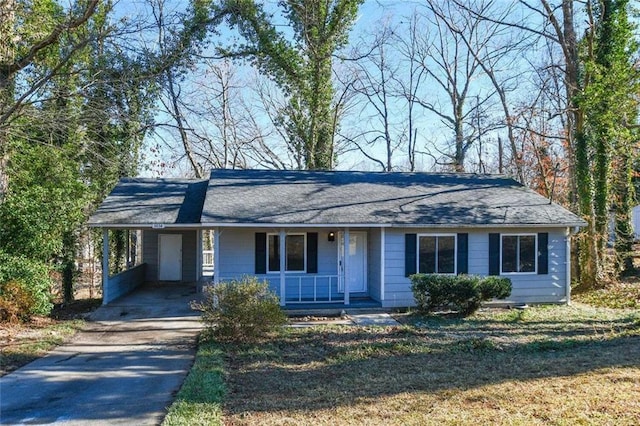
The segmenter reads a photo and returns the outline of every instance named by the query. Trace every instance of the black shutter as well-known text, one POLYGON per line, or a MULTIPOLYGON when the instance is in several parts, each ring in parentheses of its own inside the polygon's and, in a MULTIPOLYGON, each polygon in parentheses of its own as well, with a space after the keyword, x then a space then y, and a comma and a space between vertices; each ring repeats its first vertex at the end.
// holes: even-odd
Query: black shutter
POLYGON ((500 275, 500 234, 496 233, 489 233, 489 275, 500 275))
POLYGON ((267 241, 266 233, 255 233, 255 274, 266 274, 267 241))
POLYGON ((409 276, 416 273, 417 257, 417 234, 405 234, 405 276, 409 276))
POLYGON ((314 232, 313 233, 309 232, 311 233, 307 233, 307 273, 318 273, 318 233, 314 232))
POLYGON ((468 274, 468 233, 457 233, 457 274, 468 274))
POLYGON ((538 233, 538 274, 548 274, 548 233, 538 233))

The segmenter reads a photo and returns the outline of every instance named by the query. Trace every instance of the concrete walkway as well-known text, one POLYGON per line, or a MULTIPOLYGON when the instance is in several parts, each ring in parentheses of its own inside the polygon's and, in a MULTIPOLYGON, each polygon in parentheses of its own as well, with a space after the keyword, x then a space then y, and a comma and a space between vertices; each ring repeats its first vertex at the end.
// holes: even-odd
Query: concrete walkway
POLYGON ((392 317, 389 313, 383 312, 371 312, 367 313, 348 313, 342 317, 328 318, 320 320, 314 319, 309 321, 302 319, 289 324, 293 328, 305 328, 323 325, 338 325, 361 326, 400 326, 400 323, 392 317))
POLYGON ((93 312, 92 322, 69 343, 59 347, 48 355, 31 363, 0 379, 0 424, 54 424, 75 425, 86 424, 101 425, 126 424, 147 425, 160 423, 192 364, 195 352, 195 339, 201 327, 198 314, 190 309, 189 301, 197 298, 194 287, 165 285, 145 287, 93 312))
POLYGON ((360 326, 399 326, 400 324, 388 313, 381 312, 381 313, 358 314, 354 314, 348 315, 355 325, 360 326))

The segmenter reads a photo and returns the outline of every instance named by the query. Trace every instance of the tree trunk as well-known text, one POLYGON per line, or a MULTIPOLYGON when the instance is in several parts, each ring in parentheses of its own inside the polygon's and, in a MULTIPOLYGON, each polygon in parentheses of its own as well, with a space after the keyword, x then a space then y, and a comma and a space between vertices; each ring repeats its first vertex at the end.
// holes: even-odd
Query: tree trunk
MULTIPOLYGON (((8 67, 13 63, 15 54, 15 0, 0 0, 0 45, 0 117, 8 107, 13 99, 14 91, 14 81, 13 76, 8 67)), ((7 169, 9 158, 9 133, 8 124, 4 122, 0 122, 0 203, 2 203, 8 190, 9 184, 7 169)))

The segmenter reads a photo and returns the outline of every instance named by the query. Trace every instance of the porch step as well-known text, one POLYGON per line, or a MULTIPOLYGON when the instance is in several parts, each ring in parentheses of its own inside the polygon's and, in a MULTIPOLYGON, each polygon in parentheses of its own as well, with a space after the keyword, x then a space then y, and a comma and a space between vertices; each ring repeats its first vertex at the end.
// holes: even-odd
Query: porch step
POLYGON ((282 307, 286 314, 291 317, 300 316, 328 316, 326 317, 339 316, 344 311, 348 314, 354 314, 375 313, 386 312, 389 310, 381 308, 381 303, 368 298, 356 299, 351 299, 350 304, 346 305, 339 303, 302 303, 290 304, 282 307))

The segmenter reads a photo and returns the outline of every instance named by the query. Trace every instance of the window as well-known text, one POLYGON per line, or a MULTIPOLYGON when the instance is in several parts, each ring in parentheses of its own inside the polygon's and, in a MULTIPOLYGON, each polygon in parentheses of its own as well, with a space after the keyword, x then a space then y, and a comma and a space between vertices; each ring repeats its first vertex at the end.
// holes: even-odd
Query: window
POLYGON ((502 273, 536 273, 536 263, 537 243, 535 234, 511 235, 502 234, 501 239, 501 265, 502 273))
MULTIPOLYGON (((292 272, 304 272, 306 268, 305 248, 306 244, 306 238, 305 234, 287 234, 285 240, 285 271, 292 272)), ((280 238, 278 234, 269 234, 268 239, 267 260, 268 272, 280 272, 280 238)))
POLYGON ((418 235, 418 273, 456 274, 456 235, 418 235))

